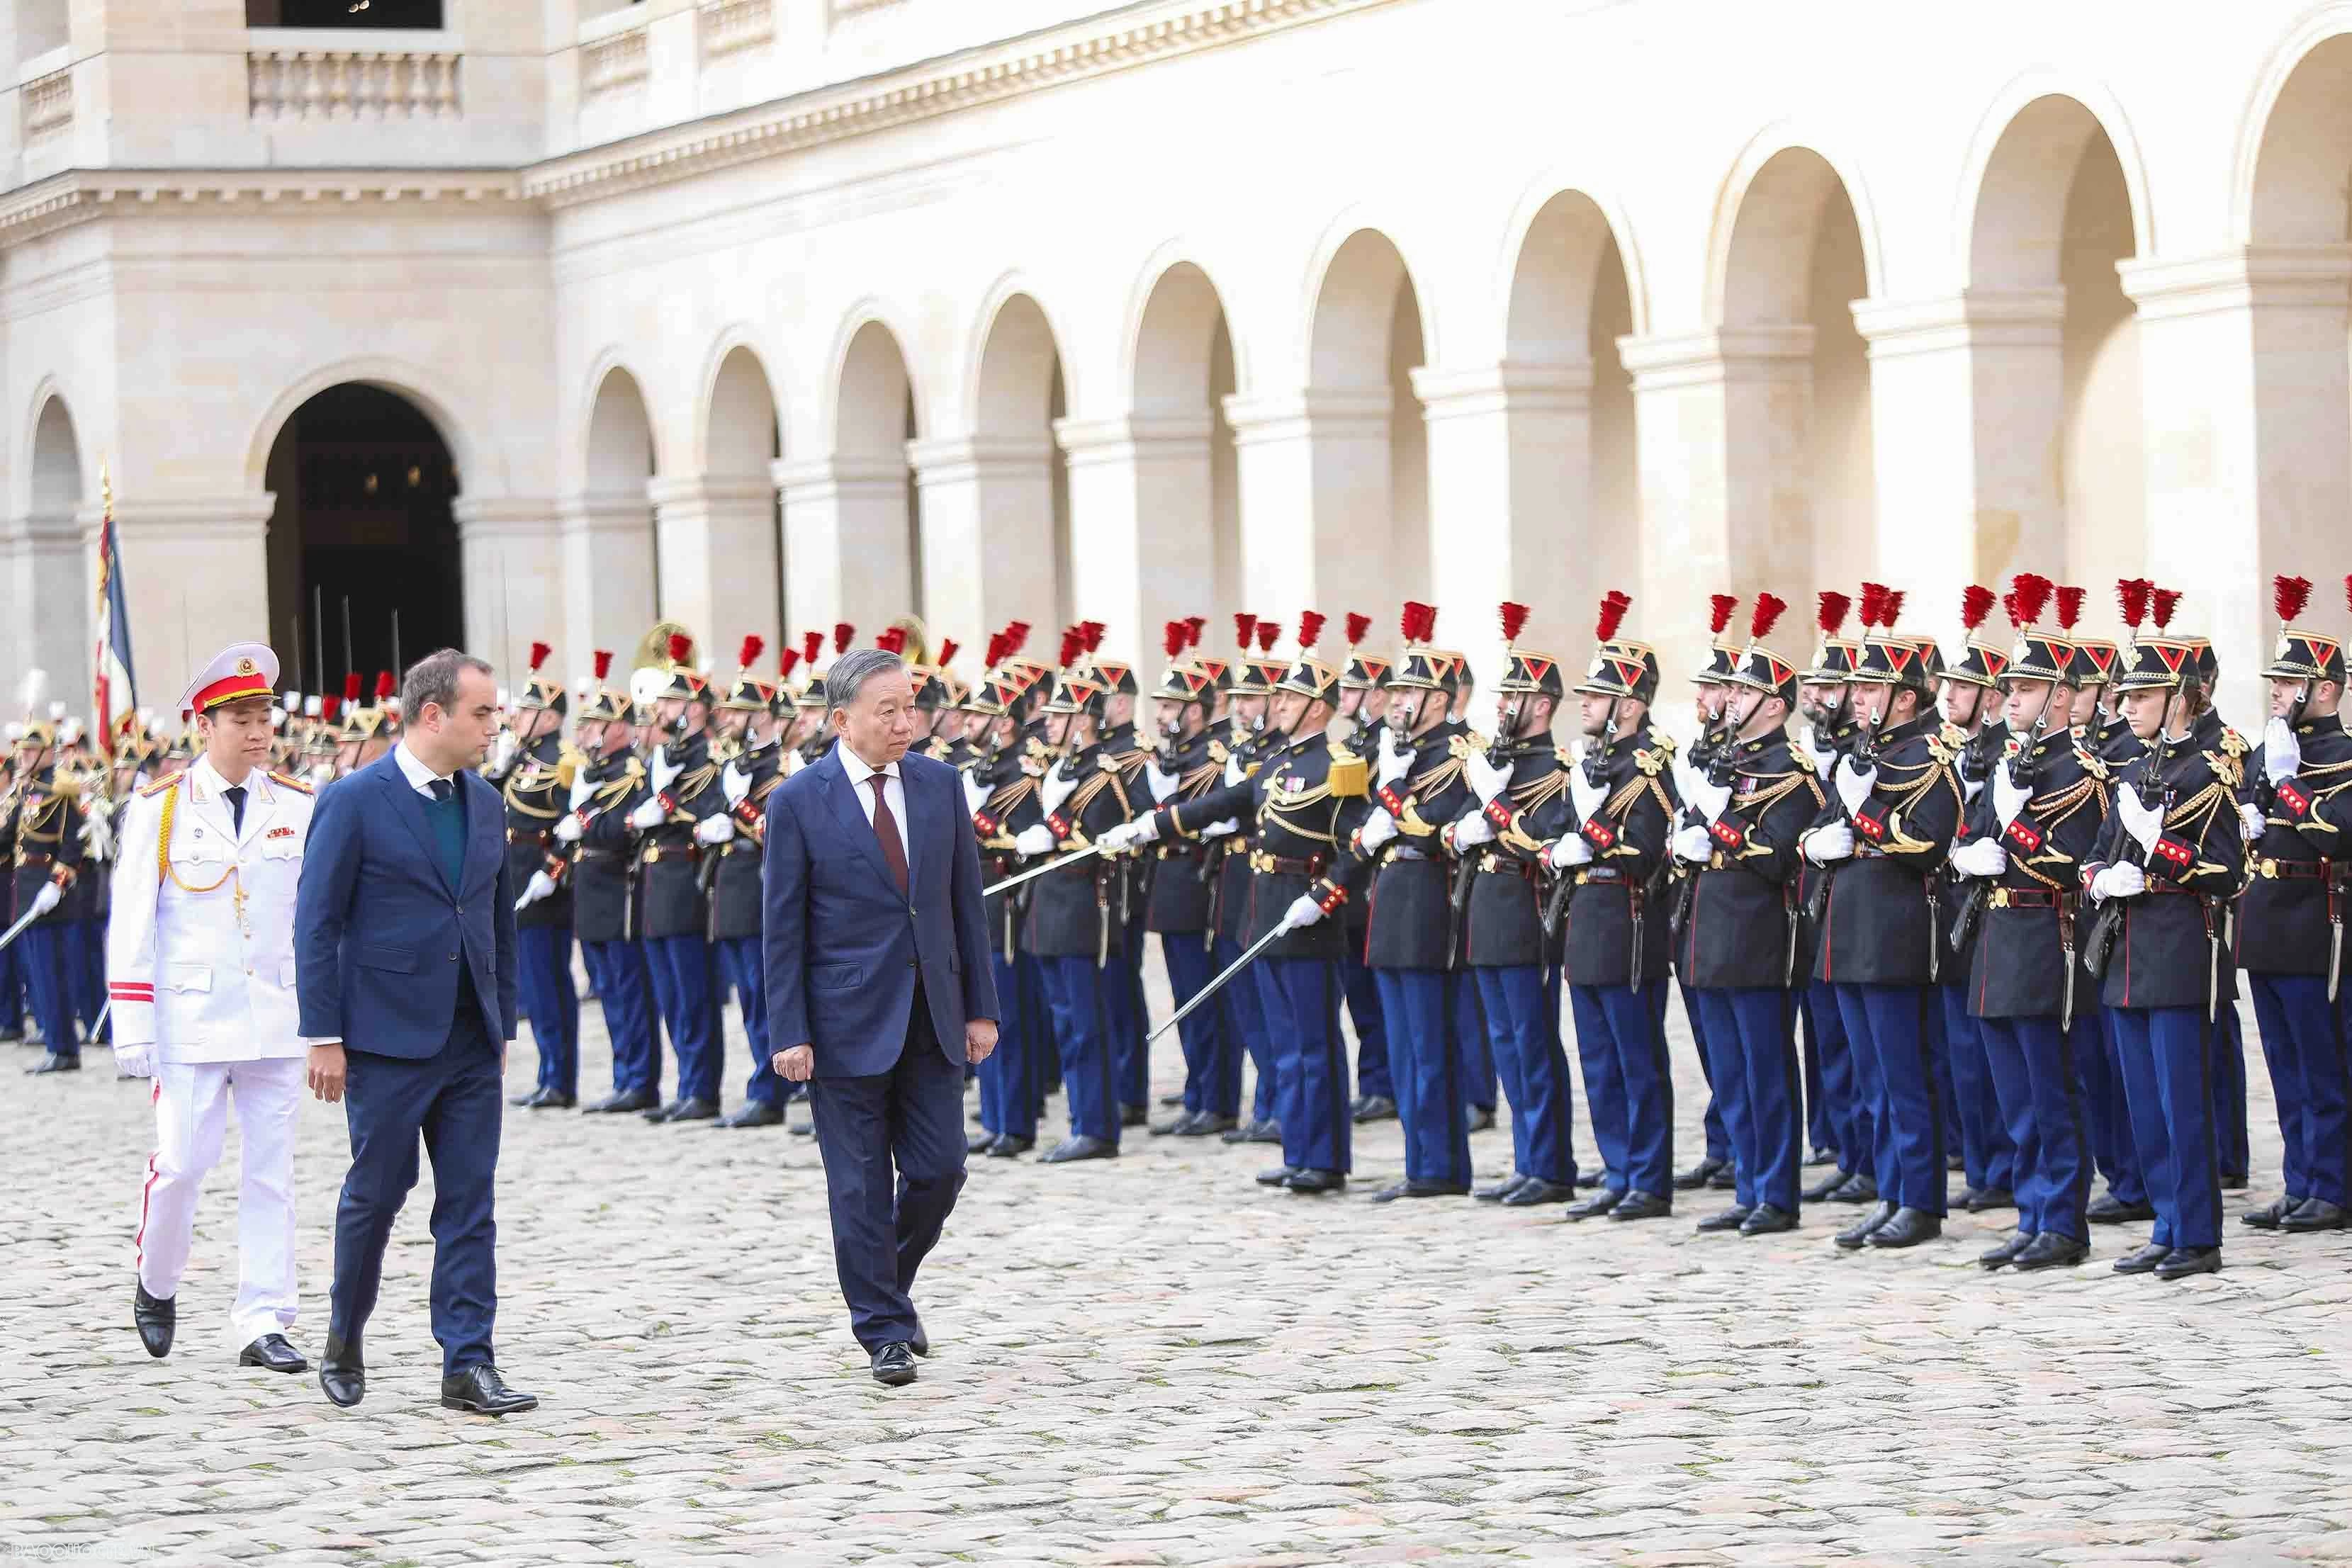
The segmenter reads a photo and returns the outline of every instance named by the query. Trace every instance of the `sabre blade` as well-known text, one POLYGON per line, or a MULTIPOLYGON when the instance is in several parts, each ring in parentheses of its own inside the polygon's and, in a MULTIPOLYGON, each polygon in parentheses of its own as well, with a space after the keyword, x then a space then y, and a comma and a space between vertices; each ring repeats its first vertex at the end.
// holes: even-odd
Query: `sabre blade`
POLYGON ((1104 852, 1101 845, 1097 844, 1058 857, 1009 877, 982 890, 983 898, 990 897, 1053 871, 1064 868, 1083 860, 1104 852))
POLYGON ((19 919, 4 933, 0 933, 0 949, 5 949, 38 917, 38 912, 30 911, 19 919))
POLYGON ((1278 924, 1245 951, 1228 967, 1210 981, 1177 1011, 1147 1036, 1147 1044, 1167 1032, 1209 999, 1235 975, 1255 959, 1261 952, 1293 929, 1286 922, 1278 924))

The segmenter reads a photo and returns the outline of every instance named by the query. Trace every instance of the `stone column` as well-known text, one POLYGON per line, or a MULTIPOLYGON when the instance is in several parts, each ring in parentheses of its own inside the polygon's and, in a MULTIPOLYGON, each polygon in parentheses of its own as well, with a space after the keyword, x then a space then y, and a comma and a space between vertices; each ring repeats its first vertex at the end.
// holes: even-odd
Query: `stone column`
POLYGON ((1447 612, 1441 640, 1470 653, 1483 690, 1491 691, 1503 672, 1498 605, 1507 599, 1527 603, 1532 614, 1520 641, 1579 666, 1590 639, 1590 613, 1605 584, 1633 589, 1637 551, 1633 519, 1591 517, 1591 363, 1549 366, 1502 364, 1460 369, 1417 368, 1411 375, 1427 424, 1433 560, 1426 583, 1406 577, 1411 563, 1399 563, 1402 596, 1427 598, 1447 612))
POLYGON ((1812 580, 1809 437, 1812 328, 1806 324, 1739 328, 1678 338, 1620 339, 1621 355, 1633 379, 1641 507, 1643 624, 1662 660, 1662 696, 1688 690, 1682 683, 1704 660, 1707 642, 1706 608, 1708 594, 1725 591, 1741 596, 1738 627, 1743 632, 1755 593, 1769 588, 1790 603, 1775 645, 1792 659, 1810 653, 1810 607, 1812 580))
POLYGON ((459 530, 467 649, 489 658, 499 666, 499 685, 519 693, 527 675, 530 644, 537 640, 552 645, 545 671, 566 685, 591 670, 591 646, 572 640, 567 621, 571 601, 562 523, 552 499, 535 497, 462 497, 452 508, 459 530))
POLYGON ((646 500, 616 496, 581 496, 565 499, 558 508, 564 594, 562 646, 576 654, 602 648, 614 653, 614 684, 624 690, 634 652, 658 615, 655 592, 656 559, 649 504, 646 500))
POLYGON ((1060 420, 1055 434, 1068 458, 1071 517, 1073 601, 1083 613, 1108 622, 1105 651, 1131 661, 1146 691, 1155 683, 1165 660, 1160 633, 1167 622, 1200 613, 1218 622, 1227 610, 1216 599, 1211 418, 1203 415, 1136 415, 1097 421, 1060 420))
MULTIPOLYGON (((1386 388, 1328 390, 1226 397, 1223 406, 1236 443, 1244 608, 1280 620, 1286 633, 1295 631, 1301 608, 1319 609, 1338 623, 1348 609, 1394 604, 1388 545, 1392 530, 1390 423, 1393 397, 1386 388)), ((1421 563, 1412 563, 1410 576, 1421 576, 1421 563)))
POLYGON ((1877 577, 1911 593, 1936 626, 1947 624, 1960 585, 1976 582, 1995 588, 2017 570, 2031 570, 2066 580, 2069 557, 2060 470, 2052 456, 2064 423, 2063 290, 2047 289, 1905 302, 1857 301, 1853 309, 1870 357, 1877 577))
POLYGON ((2205 257, 2120 262, 2117 269, 2137 310, 2147 470, 2147 575, 2187 594, 2176 624, 2212 637, 2222 670, 2221 710, 2242 731, 2258 731, 2263 708, 2256 677, 2275 632, 2269 584, 2274 572, 2308 576, 2323 585, 2315 597, 2315 620, 2342 627, 2333 586, 2340 578, 2347 517, 2352 515, 2352 380, 2346 351, 2352 246, 2250 249, 2205 257))
POLYGON ((776 487, 768 475, 654 479, 647 486, 655 509, 662 617, 690 629, 712 669, 730 669, 744 633, 757 633, 772 648, 779 646, 776 487))
POLYGON ((841 455, 805 460, 778 460, 772 472, 784 502, 785 559, 789 565, 787 621, 793 632, 815 629, 827 633, 839 620, 852 622, 868 640, 908 609, 911 599, 908 470, 904 459, 893 455, 841 455))
MULTIPOLYGON (((919 531, 923 619, 935 642, 941 633, 977 646, 991 631, 1015 618, 1046 628, 1058 621, 1053 489, 1053 446, 1048 441, 983 435, 918 440, 908 450, 920 497, 919 531)), ((1084 600, 1078 600, 1080 614, 1092 614, 1084 600)))

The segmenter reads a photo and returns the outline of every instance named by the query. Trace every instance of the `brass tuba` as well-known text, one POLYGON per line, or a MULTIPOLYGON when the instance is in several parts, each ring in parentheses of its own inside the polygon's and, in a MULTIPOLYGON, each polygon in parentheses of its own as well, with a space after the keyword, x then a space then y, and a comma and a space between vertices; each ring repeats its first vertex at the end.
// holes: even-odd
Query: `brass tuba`
POLYGON ((927 630, 922 621, 913 613, 901 616, 890 623, 892 628, 906 632, 906 643, 901 656, 908 666, 928 666, 930 663, 927 630))
POLYGON ((688 663, 692 664, 699 652, 690 631, 682 624, 666 620, 658 620, 642 638, 635 652, 630 667, 632 671, 647 668, 667 670, 673 666, 669 653, 670 637, 683 634, 688 641, 688 663))

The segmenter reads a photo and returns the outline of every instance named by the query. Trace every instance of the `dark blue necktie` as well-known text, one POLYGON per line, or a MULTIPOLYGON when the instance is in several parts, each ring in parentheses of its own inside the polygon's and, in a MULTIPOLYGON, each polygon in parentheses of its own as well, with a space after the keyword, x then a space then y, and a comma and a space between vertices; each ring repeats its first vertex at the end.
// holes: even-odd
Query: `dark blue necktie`
POLYGON ((224 796, 229 805, 232 815, 233 832, 241 836, 242 819, 247 799, 247 789, 242 786, 234 786, 224 789, 224 796))

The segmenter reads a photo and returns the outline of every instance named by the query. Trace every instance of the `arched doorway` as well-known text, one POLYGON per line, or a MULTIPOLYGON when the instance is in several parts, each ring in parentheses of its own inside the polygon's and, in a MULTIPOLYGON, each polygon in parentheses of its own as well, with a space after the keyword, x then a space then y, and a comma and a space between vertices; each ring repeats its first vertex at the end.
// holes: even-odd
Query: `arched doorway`
MULTIPOLYGON (((43 402, 35 428, 30 457, 28 498, 14 602, 28 607, 32 613, 12 618, 21 625, 16 655, 25 668, 42 668, 49 676, 49 695, 78 714, 88 706, 90 590, 83 521, 83 467, 76 425, 62 398, 52 395, 43 402)), ((12 703, 20 668, 5 689, 12 703)))
POLYGON ((438 647, 462 644, 466 627, 458 529, 452 511, 461 483, 450 449, 429 418, 409 400, 383 387, 353 382, 332 386, 300 404, 278 435, 268 457, 266 483, 275 498, 268 541, 271 640, 288 651, 284 685, 311 692, 338 689, 347 670, 367 681, 438 647))
POLYGON ((1112 437, 1129 441, 1135 455, 1105 513, 1120 519, 1120 549, 1108 549, 1107 530, 1090 530, 1075 557, 1081 603, 1133 604, 1140 666, 1156 671, 1162 657, 1158 630, 1169 620, 1199 615, 1220 626, 1244 602, 1236 455, 1226 403, 1237 386, 1233 340, 1226 313, 1215 284, 1197 264, 1181 260, 1166 267, 1154 279, 1138 328, 1132 384, 1133 419, 1112 437))

